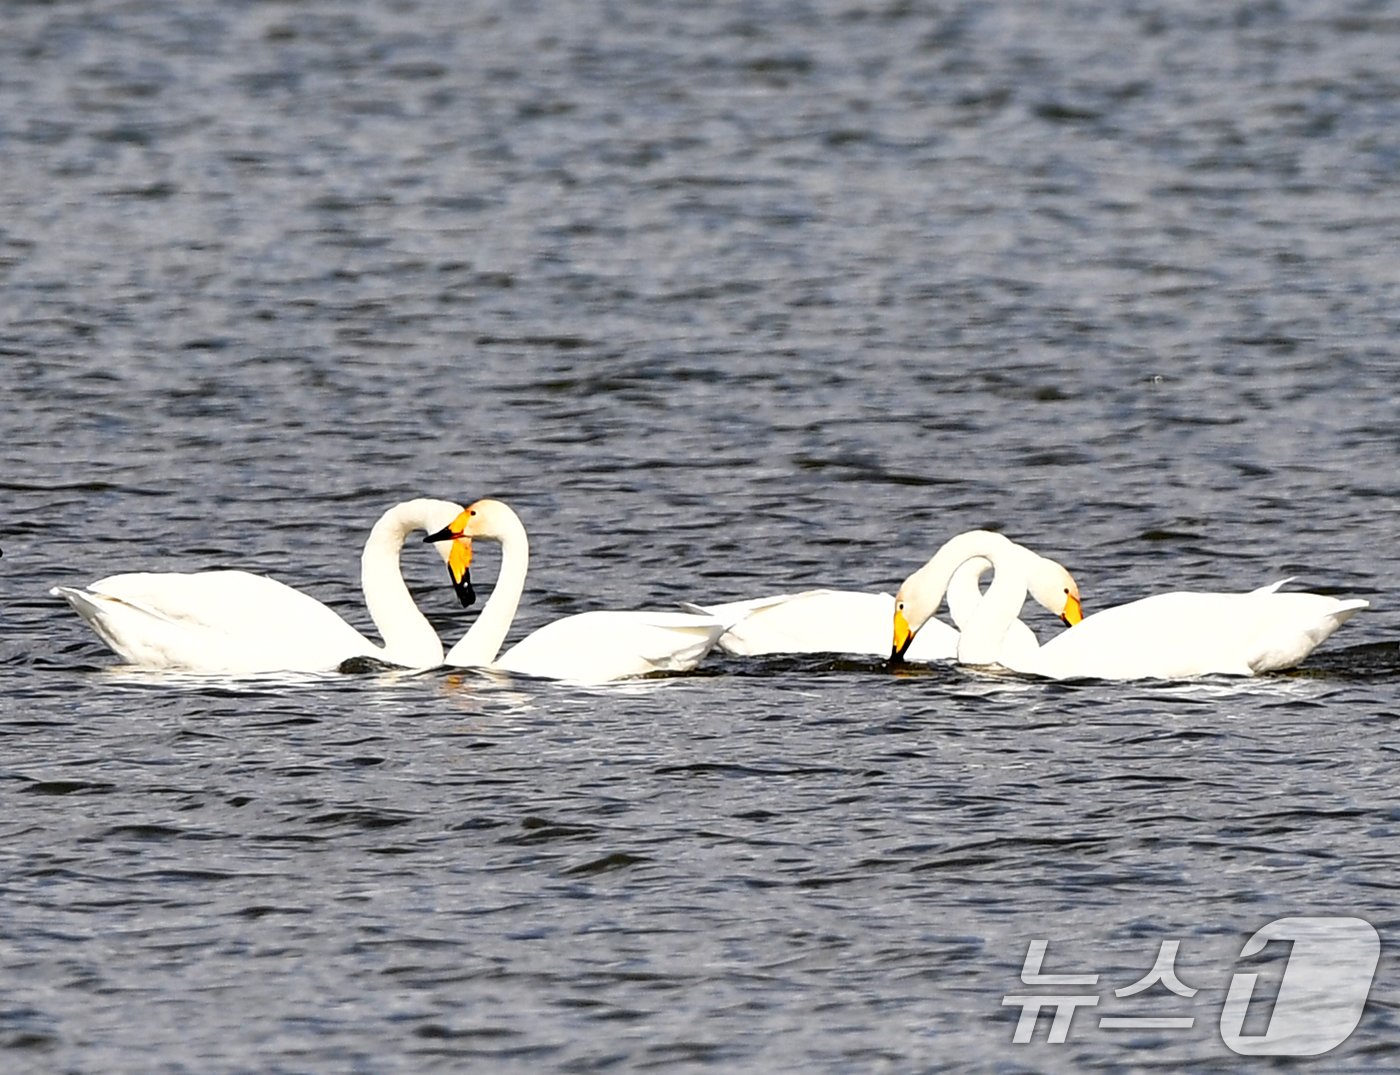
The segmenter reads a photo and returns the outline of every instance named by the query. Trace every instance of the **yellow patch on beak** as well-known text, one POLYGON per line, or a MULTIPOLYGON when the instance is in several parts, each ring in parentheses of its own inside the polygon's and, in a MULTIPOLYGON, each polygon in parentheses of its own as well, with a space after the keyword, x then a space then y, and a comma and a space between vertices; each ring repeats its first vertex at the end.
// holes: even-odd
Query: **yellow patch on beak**
POLYGON ((1061 619, 1069 626, 1073 626, 1081 622, 1083 618, 1082 606, 1077 595, 1067 594, 1065 608, 1061 615, 1061 619))
POLYGON ((472 543, 470 538, 460 537, 454 537, 449 553, 448 564, 451 577, 454 584, 460 583, 466 574, 472 559, 472 543))
POLYGON ((913 634, 910 629, 906 618, 902 610, 897 609, 894 614, 893 623, 893 637, 892 656, 897 657, 902 657, 912 640, 913 634))

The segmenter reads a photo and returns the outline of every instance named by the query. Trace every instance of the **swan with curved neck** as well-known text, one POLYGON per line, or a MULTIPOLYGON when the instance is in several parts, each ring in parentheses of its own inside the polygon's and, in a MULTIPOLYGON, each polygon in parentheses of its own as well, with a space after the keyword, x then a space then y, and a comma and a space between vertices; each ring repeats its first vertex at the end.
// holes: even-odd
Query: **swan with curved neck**
MULTIPOLYGON (((726 653, 739 656, 805 653, 835 653, 887 656, 890 651, 890 625, 895 601, 889 593, 817 589, 705 606, 683 606, 733 623, 717 644, 726 653)), ((955 659, 962 625, 969 622, 982 598, 981 577, 993 568, 991 562, 981 556, 964 561, 951 576, 946 597, 950 616, 956 627, 931 617, 902 656, 905 661, 920 663, 955 659)), ((1005 646, 1031 651, 1040 645, 1034 632, 1018 618, 1007 629, 1005 646)), ((1016 545, 1028 558, 1039 559, 1034 552, 1016 545)), ((1058 615, 1061 609, 1053 605, 1046 608, 1058 615)))
MULTIPOLYGON (((1282 582, 1244 593, 1178 591, 1160 594, 1098 612, 1033 651, 1015 654, 1009 661, 997 659, 997 638, 1020 609, 1017 589, 1024 586, 1023 567, 1008 559, 999 535, 975 532, 952 539, 922 568, 907 579, 896 595, 892 659, 897 659, 938 606, 952 571, 968 556, 981 555, 992 560, 997 575, 959 643, 958 662, 979 665, 999 663, 1015 671, 1055 678, 1172 679, 1217 674, 1246 676, 1293 667, 1368 602, 1313 594, 1279 592, 1282 582)), ((1063 584, 1077 611, 1077 591, 1070 580, 1063 584)))
POLYGON ((919 631, 931 621, 961 565, 975 559, 991 562, 994 579, 979 601, 960 618, 956 654, 959 663, 991 664, 1018 659, 1040 647, 1026 647, 1012 632, 1028 595, 1072 627, 1083 619, 1078 586, 1064 566, 1034 553, 1002 535, 989 531, 968 531, 947 541, 925 565, 904 581, 894 599, 892 660, 903 660, 919 631))
POLYGON ((520 674, 585 683, 598 683, 662 671, 677 672, 694 668, 722 634, 726 624, 710 616, 684 613, 637 611, 595 611, 568 616, 541 627, 501 655, 501 651, 521 600, 529 561, 529 542, 523 523, 512 509, 498 500, 484 499, 473 503, 441 531, 427 535, 428 542, 450 542, 455 557, 448 563, 456 586, 468 585, 473 538, 500 543, 502 559, 495 587, 467 635, 447 652, 447 665, 491 668, 520 674))
MULTIPOLYGON (((57 586, 49 592, 66 600, 109 647, 129 663, 140 667, 229 674, 334 670, 348 657, 370 657, 416 669, 437 666, 444 660, 441 639, 414 602, 399 569, 399 555, 407 535, 415 530, 436 530, 462 510, 459 504, 420 497, 394 506, 375 521, 361 556, 361 583, 368 612, 383 640, 382 646, 370 640, 322 602, 270 578, 235 569, 190 573, 127 573, 105 577, 84 588, 57 586)), ((448 563, 461 552, 441 545, 437 550, 448 563)), ((469 604, 469 587, 458 586, 458 598, 469 604)))

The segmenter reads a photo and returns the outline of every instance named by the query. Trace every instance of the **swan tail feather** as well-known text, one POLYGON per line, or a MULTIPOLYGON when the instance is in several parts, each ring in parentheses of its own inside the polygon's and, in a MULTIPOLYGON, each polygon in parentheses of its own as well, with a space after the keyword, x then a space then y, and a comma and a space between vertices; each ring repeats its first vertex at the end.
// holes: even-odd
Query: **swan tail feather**
POLYGON ((1339 627, 1359 611, 1366 608, 1370 607, 1370 602, 1364 599, 1348 599, 1340 602, 1339 606, 1330 615, 1339 627))
POLYGON ((114 641, 105 628, 104 619, 106 612, 102 602, 112 600, 84 589, 64 586, 55 586, 48 591, 50 595, 63 598, 109 647, 115 649, 114 641))
POLYGON ((1255 673, 1284 670, 1296 666, 1360 610, 1369 607, 1369 601, 1357 598, 1340 600, 1311 594, 1300 594, 1296 597, 1314 602, 1313 616, 1306 622, 1290 624, 1287 620, 1273 624, 1261 639, 1257 651, 1249 663, 1251 671, 1255 673), (1328 607, 1319 610, 1314 605, 1318 602, 1326 602, 1328 607))
POLYGON ((174 618, 154 607, 126 597, 94 589, 57 586, 50 589, 49 594, 64 598, 79 614, 86 621, 96 627, 99 620, 109 614, 115 609, 127 609, 169 624, 177 623, 174 618))

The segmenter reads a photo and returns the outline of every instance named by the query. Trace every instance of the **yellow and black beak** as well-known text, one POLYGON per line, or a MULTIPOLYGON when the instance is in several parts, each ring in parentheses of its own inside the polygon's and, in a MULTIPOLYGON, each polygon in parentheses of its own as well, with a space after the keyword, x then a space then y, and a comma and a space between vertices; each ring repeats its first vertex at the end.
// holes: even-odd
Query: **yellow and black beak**
POLYGON ((889 664, 898 664, 902 663, 904 656, 912 642, 915 633, 911 630, 902 610, 898 609, 894 612, 893 627, 893 643, 892 650, 889 660, 889 664))
POLYGON ((1068 593, 1065 608, 1060 617, 1066 625, 1073 626, 1081 622, 1083 618, 1082 606, 1077 595, 1068 593))
POLYGON ((468 607, 474 603, 476 595, 470 579, 469 567, 472 559, 472 543, 470 538, 449 526, 439 531, 428 535, 424 539, 425 543, 452 542, 448 560, 449 573, 455 592, 462 607, 468 607))

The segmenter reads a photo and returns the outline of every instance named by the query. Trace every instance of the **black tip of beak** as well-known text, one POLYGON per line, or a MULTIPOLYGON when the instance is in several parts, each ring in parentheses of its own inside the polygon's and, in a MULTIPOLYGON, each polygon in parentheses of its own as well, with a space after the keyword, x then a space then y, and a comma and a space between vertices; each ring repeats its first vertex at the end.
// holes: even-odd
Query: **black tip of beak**
POLYGON ((464 573, 463 578, 459 581, 454 581, 453 586, 462 607, 470 607, 476 599, 476 595, 470 579, 469 571, 464 573))
POLYGON ((452 540, 457 536, 452 531, 450 525, 434 533, 429 534, 423 539, 425 543, 434 543, 447 540, 452 540))
POLYGON ((892 649, 891 653, 888 659, 888 665, 892 667, 900 666, 905 663, 905 654, 908 648, 908 642, 904 646, 892 649))

